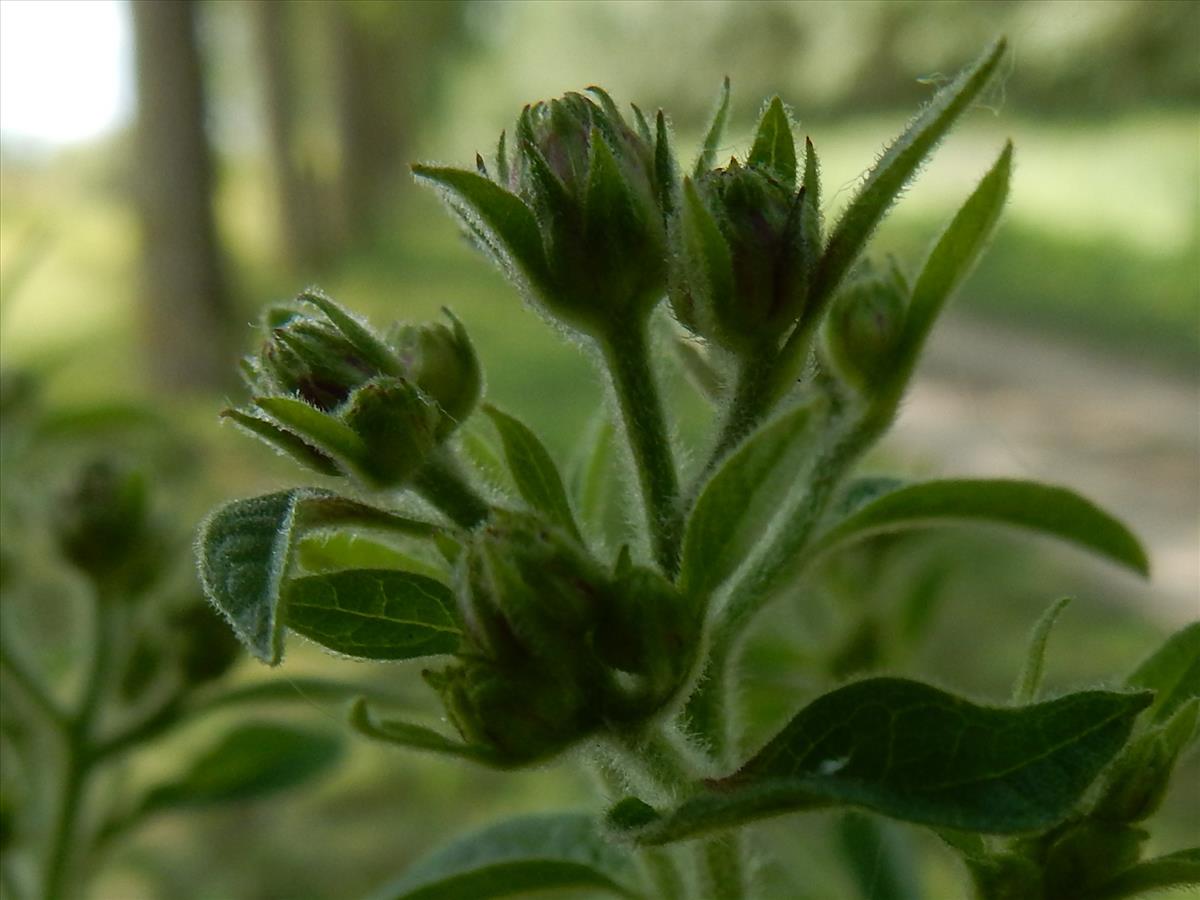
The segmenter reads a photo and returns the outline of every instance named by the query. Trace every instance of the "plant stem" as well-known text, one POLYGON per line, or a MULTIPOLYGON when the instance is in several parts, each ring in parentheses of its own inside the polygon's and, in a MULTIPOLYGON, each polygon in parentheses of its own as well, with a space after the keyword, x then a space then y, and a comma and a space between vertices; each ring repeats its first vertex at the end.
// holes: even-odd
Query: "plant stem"
POLYGON ((773 405, 772 386, 778 357, 767 348, 739 366, 733 396, 725 416, 718 439, 708 460, 697 481, 698 485, 702 484, 718 465, 765 416, 773 405))
POLYGON ((472 487, 454 458, 449 451, 443 448, 434 452, 421 469, 417 472, 413 486, 422 496, 458 525, 469 530, 475 528, 488 518, 490 511, 488 504, 472 487))
POLYGON ((680 518, 678 477, 672 454, 663 406, 649 358, 647 321, 635 317, 622 323, 624 327, 612 329, 599 341, 611 378, 635 464, 649 531, 656 560, 667 575, 672 577, 677 573, 679 562, 680 518))
POLYGON ((63 731, 67 725, 67 716, 61 706, 51 695, 40 677, 23 662, 15 649, 10 647, 7 639, 0 632, 0 666, 8 677, 19 687, 53 726, 56 730, 63 731))
POLYGON ((723 835, 706 839, 701 848, 705 865, 705 896, 725 900, 738 900, 746 896, 745 866, 743 860, 744 848, 741 834, 734 829, 723 835))

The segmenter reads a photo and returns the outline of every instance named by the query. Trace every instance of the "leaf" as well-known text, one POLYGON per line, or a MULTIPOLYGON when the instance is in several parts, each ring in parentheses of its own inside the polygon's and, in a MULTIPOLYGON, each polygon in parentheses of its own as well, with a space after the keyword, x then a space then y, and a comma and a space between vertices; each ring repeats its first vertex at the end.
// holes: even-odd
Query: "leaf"
POLYGON ((1186 701, 1200 696, 1200 620, 1185 626, 1167 639, 1162 646, 1141 663, 1126 681, 1130 687, 1151 689, 1157 693, 1147 717, 1154 722, 1167 721, 1186 701))
POLYGON ((468 744, 448 738, 426 727, 396 720, 378 720, 372 717, 365 698, 359 698, 352 706, 349 716, 349 723, 352 728, 366 737, 412 749, 465 759, 495 768, 506 768, 505 763, 492 751, 484 747, 468 744))
POLYGON ((558 813, 519 817, 491 825, 462 838, 420 860, 406 875, 373 896, 374 900, 457 900, 468 897, 477 900, 555 890, 587 890, 630 899, 644 896, 637 887, 637 868, 629 852, 605 839, 592 816, 581 813, 558 813))
POLYGON ((835 226, 815 271, 806 319, 819 315, 845 275, 859 256, 877 225, 927 157, 954 123, 988 84, 997 69, 1006 49, 1006 41, 1001 38, 976 63, 964 70, 951 82, 940 90, 882 155, 835 226))
POLYGON ((699 597, 708 594, 729 578, 755 547, 779 506, 781 496, 802 476, 801 468, 810 449, 815 413, 812 404, 795 408, 760 429, 725 461, 701 491, 688 522, 683 545, 680 584, 685 592, 699 597))
POLYGON ((530 507, 578 538, 579 534, 559 472, 551 456, 534 432, 518 420, 487 404, 483 410, 493 422, 501 438, 507 463, 519 491, 530 507))
POLYGON ((259 439, 288 456, 298 463, 323 474, 333 476, 341 474, 340 469, 329 456, 308 444, 303 439, 279 426, 262 416, 250 414, 237 409, 230 408, 222 411, 221 417, 229 420, 241 430, 259 439))
POLYGON ((1138 714, 1152 701, 1150 693, 1082 692, 1019 708, 981 706, 922 683, 894 678, 873 678, 847 685, 814 700, 738 772, 632 833, 640 843, 659 844, 785 812, 817 809, 831 805, 859 806, 900 820, 944 828, 1002 834, 1044 829, 1068 817, 1093 780, 1124 746, 1138 714))
POLYGON ((1029 529, 1073 543, 1146 576, 1149 563, 1140 543, 1120 521, 1069 489, 1027 481, 1000 479, 961 479, 914 483, 884 494, 855 511, 817 537, 804 554, 808 563, 834 550, 876 534, 962 521, 980 521, 1029 529))
POLYGON ((704 398, 710 402, 715 403, 719 401, 725 390, 722 376, 705 351, 698 343, 680 336, 674 343, 677 358, 681 364, 689 381, 704 398))
POLYGON ((934 324, 950 297, 974 267, 992 235, 1008 196, 1012 158, 1012 143, 1008 142, 997 161, 956 214, 931 251, 914 286, 897 356, 898 360, 893 381, 900 390, 906 384, 934 324))
POLYGON ((748 165, 766 168, 788 187, 795 187, 797 165, 794 141, 791 131, 791 122, 780 98, 775 96, 763 114, 759 124, 754 142, 747 161, 748 165))
POLYGON ((331 457, 346 468, 357 471, 367 454, 365 443, 354 430, 338 418, 315 408, 301 400, 289 397, 255 397, 254 403, 284 429, 296 435, 299 439, 331 457))
POLYGON ((422 165, 413 165, 414 176, 439 188, 448 206, 471 227, 472 232, 483 239, 502 267, 514 269, 536 289, 540 289, 547 281, 546 260, 538 224, 533 214, 520 198, 480 175, 464 170, 422 165))
POLYGON ((461 635, 451 591, 439 581, 416 573, 385 569, 353 569, 294 579, 285 584, 284 594, 286 627, 335 652, 362 659, 381 660, 399 660, 453 653, 458 649, 461 635))
POLYGON ((276 723, 240 724, 195 760, 185 773, 175 779, 156 786, 147 794, 142 806, 141 814, 257 799, 301 784, 329 768, 340 755, 340 743, 336 736, 276 723))
POLYGON ((656 116, 655 159, 655 176, 657 191, 657 196, 663 216, 667 217, 673 214, 675 191, 674 187, 678 182, 676 161, 672 152, 664 112, 660 109, 656 116))
POLYGON ((708 170, 713 168, 722 139, 728 116, 730 104, 730 80, 727 75, 723 81, 716 106, 703 142, 701 152, 695 164, 693 177, 698 178, 708 170))
POLYGON ((411 572, 446 581, 450 575, 449 569, 441 563, 440 557, 425 558, 399 549, 388 543, 348 531, 332 531, 306 535, 300 539, 295 548, 295 566, 306 574, 315 574, 347 569, 391 569, 411 572))
POLYGON ((369 326, 320 291, 310 289, 301 293, 298 299, 316 306, 338 329, 365 360, 380 373, 400 378, 405 374, 398 358, 374 332, 369 326))
POLYGON ((593 421, 572 465, 571 479, 572 495, 582 523, 592 536, 612 539, 616 530, 607 528, 614 517, 612 513, 620 509, 621 486, 615 481, 613 464, 614 430, 613 423, 607 414, 601 413, 593 421))
POLYGON ((1089 900, 1118 900, 1122 898, 1139 896, 1151 892, 1175 888, 1200 885, 1200 848, 1191 848, 1140 862, 1090 893, 1089 900))
POLYGON ((1072 598, 1064 597, 1054 602, 1036 623, 1031 635, 1029 649, 1019 677, 1014 688, 1012 702, 1016 705, 1028 704, 1035 700, 1041 683, 1046 646, 1050 632, 1062 611, 1070 604, 1072 598))
POLYGON ((201 525, 198 540, 199 574, 205 595, 228 620, 236 635, 252 654, 262 661, 274 666, 280 661, 282 650, 282 622, 278 615, 280 585, 289 565, 299 505, 311 493, 303 488, 232 502, 216 509, 201 525))

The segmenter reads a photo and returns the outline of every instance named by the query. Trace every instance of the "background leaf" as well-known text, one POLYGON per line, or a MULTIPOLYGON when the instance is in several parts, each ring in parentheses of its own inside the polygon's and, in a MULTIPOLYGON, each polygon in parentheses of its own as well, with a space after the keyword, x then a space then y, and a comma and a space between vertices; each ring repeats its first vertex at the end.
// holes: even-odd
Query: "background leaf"
POLYGON ((562 813, 515 818, 492 825, 458 840, 418 862, 403 878, 374 895, 375 900, 482 900, 550 890, 582 889, 630 899, 643 896, 637 887, 635 865, 629 852, 605 839, 592 816, 580 813, 562 813))
POLYGON ((727 579, 750 554, 780 506, 780 499, 803 474, 803 463, 810 450, 815 410, 809 405, 793 409, 760 429, 726 460, 703 488, 688 523, 683 546, 680 584, 683 591, 699 596, 709 593, 727 579))
POLYGON ((458 649, 461 635, 452 595, 448 587, 434 579, 411 572, 387 569, 353 569, 290 580, 284 588, 286 626, 333 651, 361 659, 398 660, 452 653, 458 649))
POLYGON ((256 799, 287 789, 306 781, 329 768, 340 756, 340 742, 335 736, 276 723, 254 723, 239 725, 194 761, 188 770, 176 779, 160 784, 148 793, 142 805, 142 814, 256 799))
POLYGON ((1157 723, 1170 718, 1179 707, 1190 699, 1200 697, 1200 620, 1185 626, 1168 638, 1164 644, 1142 663, 1126 681, 1130 687, 1152 689, 1157 693, 1148 716, 1157 723))
POLYGON ((1055 601, 1039 619, 1032 632, 1026 658, 1014 689, 1013 701, 1016 706, 1034 702, 1041 683, 1046 647, 1050 633, 1059 615, 1072 600, 1068 596, 1055 601))
POLYGON ((960 521, 976 520, 1025 528, 1072 542, 1146 576, 1149 565, 1144 549, 1130 531, 1117 519, 1069 489, 1026 481, 1002 479, 961 479, 914 483, 882 495, 864 505, 818 537, 805 554, 809 561, 840 547, 875 534, 960 521))
POLYGON ((1067 817, 1090 784, 1127 741, 1136 716, 1152 701, 1150 693, 1080 692, 1035 705, 1015 708, 981 706, 919 682, 890 678, 870 678, 823 695, 804 709, 740 771, 633 833, 641 843, 662 843, 784 812, 816 809, 835 804, 860 806, 896 819, 944 828, 991 833, 1014 833, 1048 827, 1067 817))

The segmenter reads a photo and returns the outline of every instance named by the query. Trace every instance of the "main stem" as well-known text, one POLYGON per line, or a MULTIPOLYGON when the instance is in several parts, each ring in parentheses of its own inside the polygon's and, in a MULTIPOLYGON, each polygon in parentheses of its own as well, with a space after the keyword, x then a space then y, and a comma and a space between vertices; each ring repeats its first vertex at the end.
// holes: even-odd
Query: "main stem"
POLYGON ((663 406, 649 358, 647 321, 643 318, 632 317, 602 336, 599 342, 611 377, 634 461, 644 505, 648 528, 656 560, 667 575, 673 577, 678 571, 680 547, 680 519, 678 478, 672 454, 663 406))
POLYGON ((457 462, 444 447, 435 451, 416 474, 413 487, 425 498, 459 526, 469 530, 479 525, 488 518, 489 508, 487 503, 468 482, 457 462))

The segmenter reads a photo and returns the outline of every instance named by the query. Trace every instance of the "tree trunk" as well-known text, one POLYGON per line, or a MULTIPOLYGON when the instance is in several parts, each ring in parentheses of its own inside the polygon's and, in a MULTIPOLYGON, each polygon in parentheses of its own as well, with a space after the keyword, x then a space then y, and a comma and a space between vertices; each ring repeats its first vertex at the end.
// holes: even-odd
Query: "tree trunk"
POLYGON ((213 177, 206 132, 201 66, 195 36, 195 3, 190 0, 134 0, 132 6, 136 45, 138 109, 136 190, 143 234, 142 261, 143 321, 152 375, 161 386, 172 388, 211 388, 225 383, 232 369, 228 345, 229 304, 221 269, 211 199, 213 177))

